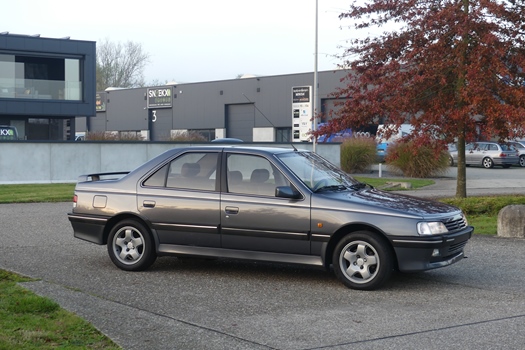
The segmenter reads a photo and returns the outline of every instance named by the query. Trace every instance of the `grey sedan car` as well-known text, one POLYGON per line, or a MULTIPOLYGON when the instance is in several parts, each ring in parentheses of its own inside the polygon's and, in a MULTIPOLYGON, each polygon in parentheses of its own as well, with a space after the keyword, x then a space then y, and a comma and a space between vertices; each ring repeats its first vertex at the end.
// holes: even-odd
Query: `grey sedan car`
POLYGON ((101 245, 106 244, 109 256, 115 265, 124 270, 144 270, 153 264, 157 256, 225 258, 309 265, 334 270, 337 277, 349 288, 369 290, 378 288, 387 281, 394 270, 405 272, 421 271, 447 266, 463 259, 465 246, 474 231, 460 209, 442 203, 381 191, 359 182, 315 153, 283 148, 224 146, 176 148, 166 152, 128 173, 103 173, 84 175, 76 185, 72 212, 68 214, 75 237, 101 245))
MULTIPOLYGON (((465 161, 466 165, 480 165, 486 168, 492 168, 496 165, 507 169, 513 165, 519 165, 520 158, 518 152, 512 147, 506 144, 500 144, 496 142, 486 142, 476 142, 467 144, 465 148, 465 161)), ((449 162, 451 166, 458 163, 458 154, 457 149, 451 149, 449 146, 449 162)))

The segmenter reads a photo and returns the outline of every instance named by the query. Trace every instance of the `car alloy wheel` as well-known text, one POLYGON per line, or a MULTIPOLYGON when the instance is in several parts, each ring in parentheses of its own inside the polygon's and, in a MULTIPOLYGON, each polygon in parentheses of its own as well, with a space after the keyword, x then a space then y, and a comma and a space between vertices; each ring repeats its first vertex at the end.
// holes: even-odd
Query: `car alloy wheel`
POLYGON ((520 155, 519 160, 519 164, 521 167, 525 167, 525 155, 520 155))
POLYGON ((135 271, 143 270, 149 267, 156 260, 156 254, 149 231, 139 222, 135 220, 129 219, 119 222, 110 232, 107 245, 108 253, 113 263, 118 267, 124 270, 135 271))
POLYGON ((486 158, 483 159, 482 163, 484 168, 493 168, 494 164, 491 158, 486 157, 486 158))
POLYGON ((393 256, 390 248, 381 237, 371 232, 365 231, 359 231, 347 235, 338 243, 334 251, 333 258, 333 265, 336 276, 348 287, 355 289, 368 290, 377 289, 389 279, 393 269, 393 256))

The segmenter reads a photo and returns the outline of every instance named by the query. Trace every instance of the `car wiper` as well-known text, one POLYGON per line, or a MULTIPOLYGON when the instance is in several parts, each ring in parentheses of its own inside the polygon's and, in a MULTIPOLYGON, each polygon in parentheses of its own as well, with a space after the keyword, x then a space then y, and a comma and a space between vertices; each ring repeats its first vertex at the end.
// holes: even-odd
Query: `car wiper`
POLYGON ((345 190, 349 187, 342 185, 327 185, 319 188, 314 191, 316 193, 324 191, 332 191, 345 190))
POLYGON ((355 184, 354 184, 349 187, 354 190, 359 190, 367 187, 368 185, 370 188, 374 188, 372 186, 365 183, 360 182, 355 184))

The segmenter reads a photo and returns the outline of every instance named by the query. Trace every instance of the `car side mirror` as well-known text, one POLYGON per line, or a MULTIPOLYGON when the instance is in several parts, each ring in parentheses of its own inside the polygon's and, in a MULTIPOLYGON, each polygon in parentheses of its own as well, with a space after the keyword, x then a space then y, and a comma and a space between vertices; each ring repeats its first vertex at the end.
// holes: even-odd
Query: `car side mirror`
POLYGON ((290 186, 277 186, 275 190, 275 195, 276 197, 294 199, 300 199, 302 198, 301 194, 290 186))

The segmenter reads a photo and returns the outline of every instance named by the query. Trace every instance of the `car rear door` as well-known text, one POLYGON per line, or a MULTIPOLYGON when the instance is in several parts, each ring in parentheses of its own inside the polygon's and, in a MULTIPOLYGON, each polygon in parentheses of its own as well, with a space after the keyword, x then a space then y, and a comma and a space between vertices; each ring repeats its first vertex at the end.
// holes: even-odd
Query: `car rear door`
POLYGON ((220 151, 213 152, 186 152, 157 169, 138 185, 137 192, 137 204, 140 214, 150 222, 152 227, 156 230, 160 244, 183 245, 190 245, 208 247, 220 247, 219 223, 220 195, 218 190, 217 167, 220 151))
POLYGON ((309 195, 304 195, 299 199, 278 198, 274 195, 276 186, 291 185, 290 181, 276 165, 264 156, 230 151, 225 151, 224 157, 225 165, 223 170, 225 178, 224 186, 221 195, 221 225, 222 247, 230 249, 295 254, 310 254, 310 200, 309 195))
POLYGON ((481 162, 483 157, 482 150, 485 144, 481 143, 472 143, 474 144, 469 144, 466 153, 466 163, 469 164, 473 164, 477 165, 482 163, 481 162))

